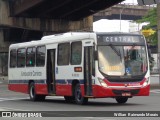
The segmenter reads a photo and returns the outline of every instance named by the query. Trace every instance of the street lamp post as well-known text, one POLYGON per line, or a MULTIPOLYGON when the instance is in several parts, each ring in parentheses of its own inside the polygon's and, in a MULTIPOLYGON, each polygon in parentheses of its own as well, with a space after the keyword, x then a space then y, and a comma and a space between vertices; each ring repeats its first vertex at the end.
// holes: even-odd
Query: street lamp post
POLYGON ((120 33, 121 31, 121 25, 122 13, 124 9, 124 6, 121 10, 120 8, 120 33))

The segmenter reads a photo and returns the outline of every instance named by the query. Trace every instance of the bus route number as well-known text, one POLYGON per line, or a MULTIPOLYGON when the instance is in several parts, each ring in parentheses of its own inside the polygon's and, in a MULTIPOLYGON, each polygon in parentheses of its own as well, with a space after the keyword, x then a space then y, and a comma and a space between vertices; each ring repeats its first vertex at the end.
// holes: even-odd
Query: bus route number
POLYGON ((79 74, 74 73, 73 72, 72 77, 79 77, 79 74))

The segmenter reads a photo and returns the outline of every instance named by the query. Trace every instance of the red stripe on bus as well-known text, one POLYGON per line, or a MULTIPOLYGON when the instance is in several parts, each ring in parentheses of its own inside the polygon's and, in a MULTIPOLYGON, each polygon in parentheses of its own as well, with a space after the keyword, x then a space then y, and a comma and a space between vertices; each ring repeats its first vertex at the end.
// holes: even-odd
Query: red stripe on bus
POLYGON ((8 89, 12 91, 24 93, 28 93, 28 84, 8 84, 8 89))
POLYGON ((47 84, 35 84, 36 90, 36 94, 48 95, 48 93, 47 84))
MULTIPOLYGON (((8 84, 8 89, 16 92, 27 93, 28 95, 28 88, 29 90, 28 85, 29 84, 8 84)), ((35 84, 36 92, 36 94, 40 94, 47 95, 48 93, 47 89, 47 85, 45 84, 35 84)))

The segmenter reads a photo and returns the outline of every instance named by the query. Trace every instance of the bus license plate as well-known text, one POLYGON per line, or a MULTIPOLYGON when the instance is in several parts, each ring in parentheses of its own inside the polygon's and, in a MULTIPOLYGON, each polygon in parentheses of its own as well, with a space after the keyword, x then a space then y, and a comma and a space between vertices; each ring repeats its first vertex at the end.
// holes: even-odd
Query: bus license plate
POLYGON ((131 96, 131 93, 127 92, 123 93, 122 92, 122 96, 131 96))

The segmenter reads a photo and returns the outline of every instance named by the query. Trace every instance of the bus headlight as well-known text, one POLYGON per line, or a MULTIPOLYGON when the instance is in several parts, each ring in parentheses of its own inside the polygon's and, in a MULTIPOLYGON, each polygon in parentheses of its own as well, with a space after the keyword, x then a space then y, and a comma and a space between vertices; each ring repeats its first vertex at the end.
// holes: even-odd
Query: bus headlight
POLYGON ((145 82, 143 83, 143 87, 147 86, 149 82, 149 78, 150 77, 146 78, 145 82))
POLYGON ((103 87, 108 87, 108 86, 104 81, 103 79, 99 78, 98 79, 100 83, 103 87))

